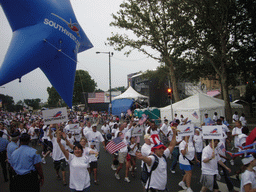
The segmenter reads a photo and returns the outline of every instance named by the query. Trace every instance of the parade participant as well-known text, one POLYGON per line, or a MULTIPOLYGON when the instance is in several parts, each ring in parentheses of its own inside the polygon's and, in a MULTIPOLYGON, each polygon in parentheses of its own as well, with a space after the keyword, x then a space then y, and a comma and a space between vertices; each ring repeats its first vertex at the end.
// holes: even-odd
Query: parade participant
MULTIPOLYGON (((52 135, 52 130, 53 128, 56 129, 56 126, 59 127, 56 125, 53 125, 51 124, 49 128, 49 132, 48 134, 49 138, 51 141, 53 145, 52 157, 54 161, 54 168, 56 172, 57 179, 60 180, 61 178, 59 174, 59 170, 61 170, 62 174, 63 185, 65 186, 67 185, 66 178, 66 171, 67 163, 65 159, 65 157, 60 148, 56 137, 52 135)), ((62 135, 61 143, 62 141, 62 145, 66 147, 65 142, 62 135)))
POLYGON ((9 143, 7 139, 2 138, 2 137, 4 133, 1 130, 0 132, 0 161, 2 169, 2 170, 4 177, 4 181, 6 182, 8 181, 7 172, 7 166, 6 162, 7 158, 6 152, 7 146, 9 143))
MULTIPOLYGON (((172 162, 171 167, 170 169, 171 173, 175 173, 175 169, 178 161, 179 155, 179 145, 182 141, 182 136, 178 135, 176 135, 176 143, 173 151, 172 152, 172 162)), ((172 136, 174 134, 172 130, 172 127, 178 128, 176 127, 178 126, 180 122, 177 118, 176 120, 170 123, 170 133, 172 133, 172 136)))
POLYGON ((89 147, 91 142, 95 142, 96 144, 96 148, 99 152, 100 150, 100 142, 102 142, 104 150, 106 148, 105 143, 105 141, 102 135, 99 131, 95 130, 97 129, 97 124, 93 124, 92 127, 92 131, 88 131, 85 135, 85 136, 87 139, 89 143, 89 147))
POLYGON ((218 116, 217 112, 214 112, 213 119, 212 119, 215 123, 217 121, 218 117, 218 116))
POLYGON ((236 110, 232 117, 233 123, 234 123, 239 120, 238 112, 236 110))
POLYGON ((239 120, 242 124, 242 126, 246 126, 247 122, 245 118, 245 114, 243 113, 242 113, 239 119, 239 120))
POLYGON ((63 131, 66 133, 70 132, 70 126, 68 125, 72 124, 72 120, 68 120, 67 124, 64 128, 63 131))
POLYGON ((20 133, 19 132, 15 132, 15 133, 11 135, 11 142, 8 144, 7 149, 8 166, 9 174, 10 183, 9 188, 10 186, 10 192, 14 191, 13 186, 14 186, 13 181, 13 177, 15 174, 11 166, 11 156, 13 152, 17 149, 18 149, 18 145, 17 144, 19 140, 20 133))
POLYGON ((152 172, 150 180, 148 178, 148 180, 145 186, 146 189, 152 192, 155 191, 162 191, 166 189, 167 179, 167 164, 166 157, 168 157, 172 152, 175 146, 176 142, 176 127, 174 127, 173 130, 173 136, 172 140, 169 144, 168 148, 165 147, 159 140, 155 139, 154 142, 154 147, 150 150, 155 153, 153 154, 155 155, 146 156, 142 156, 142 154, 138 152, 136 153, 136 157, 139 159, 143 160, 146 164, 148 171, 151 169, 157 157, 159 162, 157 168, 153 171, 152 172))
MULTIPOLYGON (((115 173, 115 175, 116 179, 120 180, 120 178, 119 173, 122 168, 124 163, 126 163, 126 160, 128 151, 127 144, 128 146, 128 141, 124 138, 124 134, 122 132, 118 132, 117 137, 119 137, 123 139, 123 143, 124 141, 127 145, 122 148, 118 151, 118 157, 119 165, 115 173)), ((124 181, 129 183, 130 181, 128 176, 129 170, 128 172, 126 167, 125 176, 125 177, 124 181)), ((127 167, 127 163, 126 166, 127 167)))
MULTIPOLYGON (((67 139, 69 143, 73 146, 75 144, 75 140, 74 137, 71 132, 68 132, 67 135, 66 139, 67 139)), ((72 152, 73 150, 73 148, 68 145, 67 144, 67 148, 69 152, 72 152)))
POLYGON ((159 136, 160 129, 159 129, 155 123, 156 122, 152 120, 150 123, 150 127, 146 130, 146 134, 154 135, 158 135, 159 136))
POLYGON ((255 172, 254 168, 256 165, 255 153, 254 155, 250 155, 242 159, 244 172, 242 174, 241 179, 240 192, 251 192, 256 191, 256 183, 255 172))
POLYGON ((30 141, 30 137, 27 133, 23 133, 20 138, 20 147, 13 152, 11 156, 11 166, 15 172, 16 174, 14 175, 13 182, 13 191, 34 192, 39 192, 40 190, 40 186, 39 184, 43 185, 44 181, 44 177, 42 168, 40 163, 41 159, 40 155, 36 153, 36 149, 29 147, 28 145, 30 141), (38 177, 39 175, 40 179, 38 181, 38 177))
POLYGON ((98 152, 95 146, 95 143, 93 142, 91 142, 89 150, 94 153, 90 153, 89 158, 89 160, 90 164, 89 162, 90 167, 89 171, 90 175, 92 171, 94 175, 94 184, 97 185, 99 184, 97 180, 97 169, 98 165, 97 163, 98 157, 97 159, 98 153, 98 152))
POLYGON ((218 163, 223 167, 230 173, 231 171, 221 160, 216 148, 219 142, 218 138, 217 140, 216 138, 212 144, 211 140, 208 145, 203 149, 202 156, 202 173, 200 181, 202 185, 201 192, 206 192, 208 188, 211 191, 218 192, 219 187, 218 186, 216 179, 216 178, 218 174, 218 163))
MULTIPOLYGON (((216 148, 221 160, 223 163, 223 164, 227 165, 227 160, 228 160, 230 159, 226 156, 225 143, 225 139, 220 139, 219 144, 218 142, 217 148, 216 148)), ((234 187, 232 182, 229 176, 229 174, 227 170, 222 166, 220 165, 222 175, 224 176, 225 182, 229 191, 234 191, 234 187)))
MULTIPOLYGON (((144 135, 144 139, 145 143, 144 143, 141 148, 141 152, 142 156, 148 156, 152 154, 154 153, 152 152, 151 149, 154 145, 155 144, 151 143, 150 139, 151 135, 147 134, 144 135)), ((143 161, 142 162, 143 164, 143 161)))
POLYGON ((138 149, 137 145, 135 141, 135 137, 133 135, 131 138, 130 136, 130 141, 128 145, 128 153, 130 157, 130 161, 129 161, 127 166, 131 172, 131 176, 134 177, 135 177, 134 172, 136 165, 136 154, 135 154, 138 149))
POLYGON ((3 132, 2 138, 8 140, 9 140, 9 133, 7 129, 1 121, 0 124, 0 132, 3 132))
POLYGON ((67 159, 69 164, 70 172, 69 187, 71 192, 81 191, 86 192, 90 192, 90 177, 87 167, 88 169, 89 163, 89 158, 84 155, 83 154, 83 148, 79 143, 75 145, 73 149, 74 153, 74 154, 69 153, 62 144, 61 133, 58 127, 57 130, 57 142, 62 152, 67 159))
POLYGON ((19 134, 27 133, 27 129, 24 128, 24 123, 20 122, 19 124, 18 131, 21 133, 19 134))
POLYGON ((82 131, 83 135, 84 136, 85 136, 87 132, 92 131, 91 123, 89 120, 86 124, 86 127, 83 128, 83 133, 82 131))
POLYGON ((38 137, 36 131, 35 132, 36 128, 36 124, 34 121, 28 131, 29 136, 30 134, 31 139, 31 143, 33 148, 35 148, 37 144, 38 137))
POLYGON ((235 152, 237 152, 239 148, 238 145, 239 147, 239 141, 238 136, 242 134, 242 128, 243 130, 242 123, 239 121, 235 121, 235 126, 232 131, 232 135, 234 138, 234 144, 235 152))
POLYGON ((179 159, 180 169, 184 171, 185 171, 185 175, 184 175, 182 180, 178 185, 188 192, 193 192, 193 191, 190 186, 191 184, 192 170, 193 166, 192 168, 193 163, 192 162, 195 158, 196 162, 200 163, 197 159, 196 153, 195 152, 195 148, 193 143, 190 139, 189 141, 190 136, 185 136, 185 137, 179 145, 179 150, 180 154, 179 159))
MULTIPOLYGON (((249 131, 248 127, 243 127, 242 132, 243 133, 238 136, 238 140, 239 146, 246 146, 246 138, 248 137, 249 131)), ((243 149, 239 148, 239 152, 240 151, 243 149)))
POLYGON ((165 145, 169 144, 168 143, 168 136, 167 138, 168 132, 168 121, 169 120, 165 119, 163 124, 160 129, 160 130, 162 137, 161 137, 164 144, 165 145))
POLYGON ((106 121, 105 121, 102 126, 101 129, 102 134, 104 139, 105 139, 105 144, 107 140, 107 137, 106 139, 107 134, 111 133, 110 132, 110 128, 106 121))
POLYGON ((202 153, 203 147, 203 138, 199 129, 195 129, 195 134, 193 138, 194 143, 196 152, 197 159, 201 162, 202 153))

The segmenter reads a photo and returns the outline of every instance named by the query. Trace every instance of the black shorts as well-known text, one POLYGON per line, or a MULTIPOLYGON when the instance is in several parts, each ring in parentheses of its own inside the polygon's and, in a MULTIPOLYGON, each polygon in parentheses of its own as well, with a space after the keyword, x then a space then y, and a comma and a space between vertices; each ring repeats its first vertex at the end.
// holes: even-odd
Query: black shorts
POLYGON ((94 162, 90 162, 90 168, 91 170, 95 168, 97 168, 97 161, 92 161, 94 162))
POLYGON ((66 171, 66 166, 67 168, 68 164, 65 160, 66 159, 62 159, 58 161, 54 161, 54 169, 57 170, 66 171))

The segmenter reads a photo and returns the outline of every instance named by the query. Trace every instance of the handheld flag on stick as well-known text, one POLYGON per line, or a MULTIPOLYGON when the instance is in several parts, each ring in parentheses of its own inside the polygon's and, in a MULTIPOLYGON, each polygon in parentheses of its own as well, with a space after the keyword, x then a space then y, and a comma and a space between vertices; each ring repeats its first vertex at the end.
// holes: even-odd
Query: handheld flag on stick
POLYGON ((107 144, 106 149, 110 154, 112 154, 124 147, 127 145, 123 142, 123 141, 121 137, 118 137, 112 140, 107 144))

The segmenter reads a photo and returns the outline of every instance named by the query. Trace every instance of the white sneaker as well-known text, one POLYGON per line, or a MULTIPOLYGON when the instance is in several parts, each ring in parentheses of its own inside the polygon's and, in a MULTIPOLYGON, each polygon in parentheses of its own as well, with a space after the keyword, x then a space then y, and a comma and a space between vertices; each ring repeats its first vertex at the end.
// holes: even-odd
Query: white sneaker
POLYGON ((234 160, 232 159, 231 158, 230 163, 233 167, 234 165, 234 160))
POLYGON ((120 178, 119 174, 115 173, 115 175, 116 179, 120 180, 120 178))
POLYGON ((46 164, 46 162, 45 157, 44 159, 43 157, 41 162, 44 164, 46 164))
POLYGON ((128 177, 125 177, 124 181, 130 183, 130 181, 128 177))
POLYGON ((185 190, 188 188, 186 187, 185 182, 181 181, 181 183, 180 181, 178 185, 181 187, 185 190))
POLYGON ((112 164, 111 167, 113 171, 114 169, 114 172, 117 168, 112 164))
POLYGON ((188 188, 187 188, 186 192, 193 192, 193 191, 190 187, 188 188))

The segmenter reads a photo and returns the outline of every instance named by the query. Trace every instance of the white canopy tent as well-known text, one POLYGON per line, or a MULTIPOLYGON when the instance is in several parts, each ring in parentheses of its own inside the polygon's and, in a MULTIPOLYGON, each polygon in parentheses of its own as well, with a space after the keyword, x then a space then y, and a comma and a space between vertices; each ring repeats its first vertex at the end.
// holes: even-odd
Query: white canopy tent
MULTIPOLYGON (((214 114, 214 112, 217 112, 218 116, 225 116, 225 107, 224 100, 218 99, 207 95, 202 93, 199 93, 173 104, 172 106, 173 112, 173 116, 176 112, 180 120, 180 115, 182 115, 189 120, 191 120, 196 126, 200 126, 203 122, 205 113, 208 113, 209 117, 212 118, 214 114), (191 114, 195 113, 198 115, 198 119, 197 119, 191 114)), ((161 120, 165 117, 169 120, 173 119, 171 111, 171 105, 170 105, 163 108, 160 108, 161 120)), ((233 111, 238 111, 240 115, 243 110, 243 106, 239 104, 231 103, 230 102, 232 110, 233 111)))
POLYGON ((148 99, 148 97, 141 94, 137 92, 130 86, 125 92, 120 95, 113 98, 113 100, 120 99, 132 99, 136 100, 141 99, 148 99))

